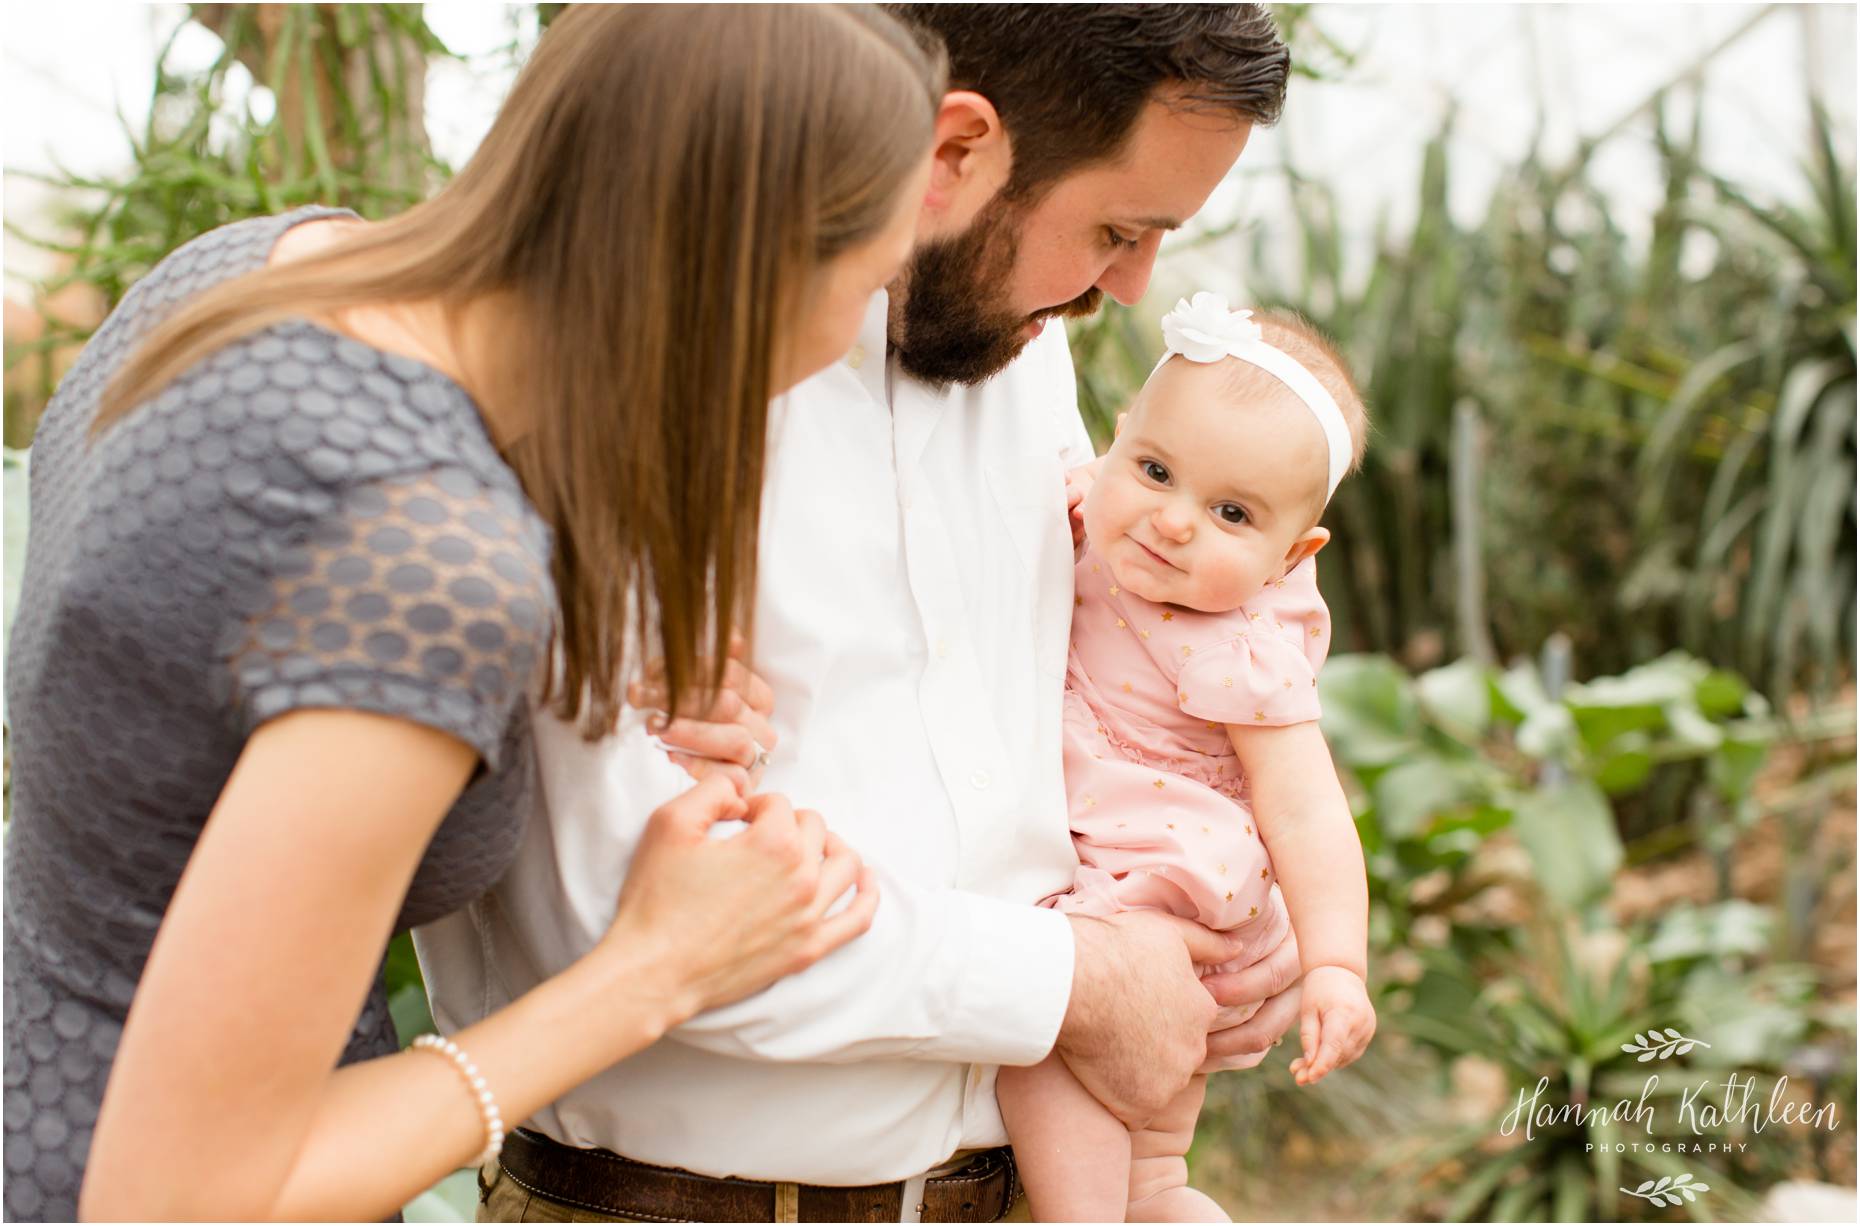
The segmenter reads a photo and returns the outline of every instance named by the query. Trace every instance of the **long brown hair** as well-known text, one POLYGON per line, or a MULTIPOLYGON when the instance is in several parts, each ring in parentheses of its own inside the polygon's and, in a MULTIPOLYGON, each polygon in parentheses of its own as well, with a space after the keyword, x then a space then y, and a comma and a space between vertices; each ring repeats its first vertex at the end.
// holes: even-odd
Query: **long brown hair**
POLYGON ((493 400, 522 395, 531 425, 506 455, 553 535, 562 667, 543 694, 591 739, 613 729, 628 646, 658 649, 673 696, 715 690, 733 626, 750 633, 767 410, 786 325, 803 310, 821 263, 873 236, 893 212, 909 173, 925 152, 944 79, 942 58, 871 6, 626 6, 574 5, 550 25, 471 162, 436 197, 316 254, 228 281, 184 305, 147 336, 110 385, 93 429, 102 430, 213 350, 280 319, 381 303, 437 301, 455 323, 463 306, 495 292, 519 304, 522 335, 507 339, 507 377, 485 390, 493 400))

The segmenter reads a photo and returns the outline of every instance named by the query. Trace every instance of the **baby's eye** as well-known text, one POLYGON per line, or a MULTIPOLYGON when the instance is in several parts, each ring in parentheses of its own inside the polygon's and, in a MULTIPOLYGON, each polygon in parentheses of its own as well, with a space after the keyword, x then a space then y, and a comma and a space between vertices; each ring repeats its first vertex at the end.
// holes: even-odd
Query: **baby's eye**
POLYGON ((1245 510, 1238 505, 1230 502, 1217 505, 1214 509, 1216 515, 1228 524, 1239 524, 1245 522, 1247 518, 1245 510))
POLYGON ((1161 464, 1152 460, 1140 461, 1140 467, 1146 477, 1152 481, 1162 484, 1166 484, 1170 478, 1169 470, 1161 464))

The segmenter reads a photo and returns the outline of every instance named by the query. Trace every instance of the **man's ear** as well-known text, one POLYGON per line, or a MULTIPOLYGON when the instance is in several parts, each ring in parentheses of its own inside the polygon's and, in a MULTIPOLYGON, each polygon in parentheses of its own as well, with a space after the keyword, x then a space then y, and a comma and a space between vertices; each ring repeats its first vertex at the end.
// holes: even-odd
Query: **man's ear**
POLYGON ((1331 535, 1327 529, 1320 526, 1314 526, 1296 539, 1285 555, 1284 573, 1288 573, 1305 560, 1314 556, 1328 543, 1331 535))
POLYGON ((1005 187, 1011 174, 1012 156, 1007 134, 992 103, 980 93, 958 89, 944 95, 934 121, 932 169, 918 238, 937 238, 965 230, 983 206, 1005 187))

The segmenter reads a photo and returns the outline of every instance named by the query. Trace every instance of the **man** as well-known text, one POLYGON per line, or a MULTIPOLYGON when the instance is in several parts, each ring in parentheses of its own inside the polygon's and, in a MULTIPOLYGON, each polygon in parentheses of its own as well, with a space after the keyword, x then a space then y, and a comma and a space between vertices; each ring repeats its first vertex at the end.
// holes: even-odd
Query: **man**
MULTIPOLYGON (((881 899, 871 931, 817 965, 744 1002, 705 1014, 541 1112, 482 1176, 488 1217, 594 1214, 659 1220, 992 1220, 1013 1204, 1012 1170, 989 1150, 1006 1141, 993 1099, 993 1065, 1034 1063, 1056 1047, 1082 1082, 1128 1121, 1142 1122, 1197 1068, 1250 1062, 1296 1019, 1297 955, 1291 943, 1251 972, 1199 982, 1191 964, 1222 961, 1225 938, 1159 913, 1075 920, 1029 905, 1069 885, 1076 864, 1065 817, 1058 722, 1073 590, 1063 473, 1090 459, 1060 317, 1091 313, 1105 293, 1129 304, 1143 295, 1162 235, 1195 213, 1238 157, 1254 124, 1277 120, 1290 57, 1258 6, 908 6, 892 10, 948 44, 952 86, 937 114, 934 163, 913 263, 898 284, 874 299, 854 350, 776 405, 764 506, 754 665, 773 687, 779 742, 760 784, 819 811, 880 875, 881 899), (1257 1017, 1233 1027, 1234 1007, 1265 999, 1257 1017)), ((465 1026, 583 954, 606 929, 632 844, 648 813, 689 783, 634 721, 597 746, 541 720, 537 736, 545 804, 508 879, 473 908, 417 935, 441 1029, 465 1026)))

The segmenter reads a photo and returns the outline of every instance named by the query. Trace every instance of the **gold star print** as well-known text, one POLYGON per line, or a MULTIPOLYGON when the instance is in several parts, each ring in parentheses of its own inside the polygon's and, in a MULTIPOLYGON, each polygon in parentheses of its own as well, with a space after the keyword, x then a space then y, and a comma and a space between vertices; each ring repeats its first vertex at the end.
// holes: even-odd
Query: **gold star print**
POLYGON ((1223 863, 1217 865, 1217 873, 1224 876, 1227 870, 1226 865, 1223 863))
POLYGON ((1275 629, 1283 630, 1283 625, 1275 619, 1274 624, 1275 629))
POLYGON ((1256 917, 1258 913, 1258 909, 1256 905, 1249 908, 1249 918, 1256 917))
POLYGON ((1251 621, 1260 621, 1261 615, 1257 613, 1251 613, 1249 616, 1251 621))
POLYGON ((1263 722, 1265 718, 1263 711, 1256 711, 1254 715, 1255 720, 1263 722))
POLYGON ((1319 637, 1321 633, 1321 628, 1315 626, 1310 628, 1309 633, 1311 637, 1319 637))
POLYGON ((1109 593, 1111 596, 1115 596, 1119 593, 1119 589, 1116 585, 1112 585, 1109 589, 1109 593))
POLYGON ((1116 828, 1122 829, 1126 827, 1127 823, 1121 822, 1116 823, 1116 828))
POLYGON ((1286 679, 1283 684, 1285 689, 1292 689, 1292 683, 1290 679, 1286 679))
POLYGON ((1232 688, 1233 680, 1230 675, 1227 677, 1223 677, 1222 682, 1223 686, 1227 688, 1232 688))
POLYGON ((1075 607, 1082 607, 1083 601, 1082 596, 1075 596, 1075 607))
POLYGON ((1094 563, 1092 569, 1092 573, 1098 573, 1100 569, 1099 565, 1094 563))
POLYGON ((1125 628, 1127 624, 1125 620, 1120 617, 1116 619, 1116 624, 1117 628, 1125 628))
POLYGON ((1285 585, 1285 581, 1281 579, 1274 583, 1275 588, 1282 589, 1285 585))
POLYGON ((1183 645, 1182 649, 1182 653, 1185 657, 1192 654, 1192 648, 1188 645, 1183 645))
POLYGON ((1140 631, 1140 637, 1145 640, 1150 639, 1150 630, 1144 629, 1140 631))
POLYGON ((1254 833, 1253 828, 1249 825, 1245 827, 1245 833, 1249 835, 1254 833))
POLYGON ((1225 901, 1232 902, 1234 896, 1232 892, 1228 891, 1225 896, 1225 901))
POLYGON ((1220 725, 1215 721, 1205 721, 1207 729, 1215 729, 1220 725))
POLYGON ((1159 779, 1153 781, 1153 786, 1161 791, 1165 786, 1165 781, 1159 778, 1159 779))
POLYGON ((1104 734, 1106 730, 1104 725, 1098 724, 1096 727, 1096 731, 1100 734, 1104 734))
POLYGON ((1174 615, 1173 611, 1166 611, 1161 614, 1161 620, 1165 621, 1169 621, 1173 620, 1174 615))
POLYGON ((1263 868, 1260 875, 1262 880, 1269 879, 1269 870, 1263 868))
POLYGON ((1132 683, 1128 682, 1123 682, 1121 687, 1124 693, 1132 693, 1133 691, 1132 683))
POLYGON ((1182 703, 1188 701, 1189 697, 1185 691, 1181 691, 1179 694, 1179 699, 1182 703))
POLYGON ((1166 828, 1170 830, 1174 830, 1176 825, 1172 822, 1168 822, 1170 823, 1166 823, 1166 828))
POLYGON ((1094 797, 1087 795, 1082 798, 1082 800, 1086 807, 1095 807, 1096 801, 1094 797))
POLYGON ((1202 833, 1206 834, 1211 832, 1211 828, 1204 824, 1201 828, 1202 833))

